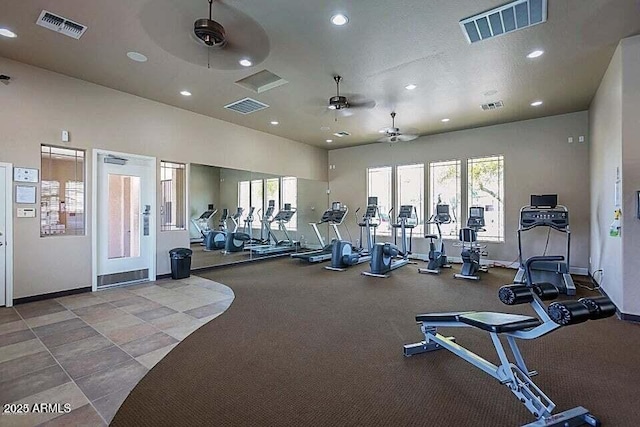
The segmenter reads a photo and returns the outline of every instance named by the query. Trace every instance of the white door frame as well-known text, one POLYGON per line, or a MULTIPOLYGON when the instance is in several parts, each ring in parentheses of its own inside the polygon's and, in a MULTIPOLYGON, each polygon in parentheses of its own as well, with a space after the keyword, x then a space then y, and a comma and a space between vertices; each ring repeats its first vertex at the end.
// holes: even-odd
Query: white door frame
POLYGON ((100 149, 93 149, 92 158, 92 220, 91 224, 92 246, 92 292, 97 291, 98 235, 97 217, 98 193, 98 155, 113 155, 118 157, 133 158, 149 161, 152 166, 152 182, 150 186, 151 195, 152 219, 150 226, 151 249, 149 255, 150 259, 149 278, 150 282, 156 279, 157 226, 157 181, 157 161, 156 157, 145 156, 100 149))
POLYGON ((13 167, 11 163, 6 163, 0 162, 0 166, 5 168, 6 203, 5 209, 6 211, 5 248, 6 253, 5 266, 6 275, 5 304, 7 308, 13 306, 13 175, 13 167))

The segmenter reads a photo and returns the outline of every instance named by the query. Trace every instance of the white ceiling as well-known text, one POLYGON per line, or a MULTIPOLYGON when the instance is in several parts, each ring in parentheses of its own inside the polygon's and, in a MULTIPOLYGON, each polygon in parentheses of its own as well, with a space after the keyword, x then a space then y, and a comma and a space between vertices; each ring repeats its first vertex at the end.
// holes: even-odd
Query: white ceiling
MULTIPOLYGON (((0 56, 13 59, 195 112, 317 146, 332 148, 373 142, 380 137, 378 130, 390 125, 389 112, 397 111, 396 125, 429 134, 557 114, 587 109, 619 40, 640 32, 640 0, 550 0, 547 23, 469 46, 460 29, 459 20, 506 3, 502 0, 411 0, 395 1, 369 0, 268 0, 224 0, 228 4, 242 11, 259 23, 269 37, 270 53, 264 62, 248 69, 221 71, 207 68, 206 54, 201 63, 184 60, 166 51, 156 42, 158 29, 149 29, 150 14, 165 10, 169 4, 197 17, 207 17, 207 0, 119 0, 97 1, 59 0, 0 0, 0 27, 7 27, 19 35, 14 39, 0 38, 0 56), (376 101, 376 107, 335 121, 322 105, 336 92, 332 77, 336 73, 344 76, 343 92, 362 95, 376 101), (43 8, 89 26, 80 40, 75 40, 34 25, 43 8), (258 95, 233 83, 266 68, 290 83, 258 95), (268 109, 246 116, 223 109, 224 105, 248 96, 270 105, 268 109), (348 15, 350 22, 344 27, 333 26, 328 19, 337 11, 348 15), (483 112, 479 104, 503 99, 504 109, 483 112), (128 51, 142 52, 150 61, 136 64, 125 56, 128 51), (535 60, 526 59, 527 52, 542 48, 546 54, 535 60), (330 134, 342 130, 350 132, 352 136, 339 139, 330 134), (184 88, 194 94, 187 99, 179 94, 184 88), (410 82, 419 86, 411 92, 403 88, 410 82), (530 107, 531 101, 544 100, 542 107, 530 107), (272 120, 280 121, 280 126, 269 125, 272 120), (446 124, 439 121, 446 117, 452 120, 446 124)), ((165 36, 183 37, 191 29, 159 23, 165 36)))

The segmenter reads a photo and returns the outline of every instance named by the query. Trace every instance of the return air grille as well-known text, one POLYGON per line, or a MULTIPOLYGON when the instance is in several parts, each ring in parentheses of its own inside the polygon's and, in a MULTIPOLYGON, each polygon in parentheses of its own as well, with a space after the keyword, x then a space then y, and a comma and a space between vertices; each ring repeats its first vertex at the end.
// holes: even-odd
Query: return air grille
POLYGON ((250 114, 260 110, 265 109, 270 106, 253 99, 249 98, 245 98, 227 105, 224 108, 240 113, 244 115, 250 114))
POLYGON ((469 43, 474 43, 542 23, 547 21, 547 0, 517 0, 502 6, 465 19, 460 21, 461 28, 469 43))
POLYGON ((79 39, 87 29, 88 27, 47 11, 43 10, 35 24, 51 30, 65 35, 75 39, 79 39))
POLYGON ((482 109, 486 111, 495 110, 503 107, 504 105, 503 101, 495 101, 497 102, 492 102, 484 104, 481 105, 482 109))

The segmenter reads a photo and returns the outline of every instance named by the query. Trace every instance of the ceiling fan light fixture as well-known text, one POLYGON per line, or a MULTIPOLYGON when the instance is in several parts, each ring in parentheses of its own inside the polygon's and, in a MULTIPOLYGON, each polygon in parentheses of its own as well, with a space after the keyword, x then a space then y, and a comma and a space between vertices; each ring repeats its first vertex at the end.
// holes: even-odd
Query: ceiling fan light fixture
POLYGON ((186 97, 188 97, 192 95, 191 92, 184 90, 183 90, 179 93, 182 95, 186 97))
POLYGON ((239 60, 239 64, 245 67, 251 67, 253 65, 252 61, 246 58, 239 60))
POLYGON ((333 25, 340 26, 346 25, 349 21, 348 17, 346 15, 342 14, 336 14, 331 17, 331 22, 333 25))

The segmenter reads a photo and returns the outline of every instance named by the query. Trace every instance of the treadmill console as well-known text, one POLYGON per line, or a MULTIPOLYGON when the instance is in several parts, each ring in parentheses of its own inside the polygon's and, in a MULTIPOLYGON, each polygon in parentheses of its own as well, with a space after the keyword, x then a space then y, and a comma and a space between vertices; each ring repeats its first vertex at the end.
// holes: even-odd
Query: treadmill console
POLYGON ((485 209, 482 207, 470 207, 469 212, 469 216, 467 222, 467 227, 478 230, 485 227, 485 218, 484 213, 485 209))
POLYGON ((451 220, 450 214, 449 205, 445 204, 437 204, 436 207, 436 214, 434 220, 435 222, 443 224, 444 223, 449 223, 451 220))
POLYGON ((413 205, 402 205, 400 208, 399 215, 398 213, 398 218, 403 218, 407 219, 412 217, 413 209, 414 209, 413 205))
POLYGON ((569 225, 569 212, 565 209, 540 209, 532 207, 528 207, 521 210, 520 223, 521 228, 526 229, 541 226, 548 226, 560 230, 566 229, 569 225))

